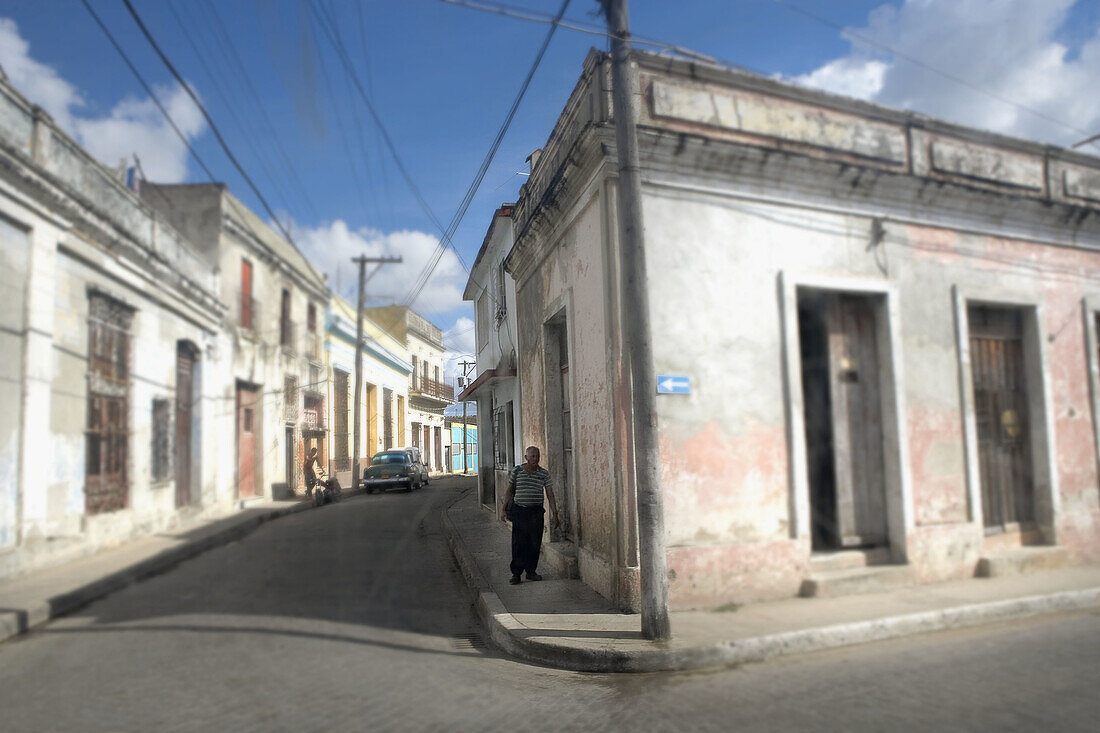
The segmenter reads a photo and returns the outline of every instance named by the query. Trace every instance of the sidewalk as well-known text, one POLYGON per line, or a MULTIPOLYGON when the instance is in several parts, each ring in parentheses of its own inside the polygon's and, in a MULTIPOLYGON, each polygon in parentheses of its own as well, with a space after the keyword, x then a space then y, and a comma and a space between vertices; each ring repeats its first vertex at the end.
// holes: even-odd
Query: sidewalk
POLYGON ((515 656, 552 667, 591 672, 642 672, 702 669, 736 665, 775 657, 1049 613, 1100 606, 1100 567, 1089 566, 1024 576, 968 580, 901 588, 887 592, 832 598, 795 598, 749 605, 728 611, 671 613, 673 640, 663 644, 642 639, 639 616, 616 611, 609 602, 579 580, 557 579, 545 570, 543 582, 509 586, 510 533, 508 527, 476 504, 475 492, 470 492, 442 512, 443 529, 456 560, 476 598, 476 611, 496 646, 515 656))
MULTIPOLYGON (((162 572, 205 551, 242 538, 267 521, 311 508, 312 503, 300 498, 280 501, 264 500, 250 502, 247 508, 225 517, 149 536, 69 563, 0 582, 0 642, 61 616, 142 579, 162 572)), ((344 497, 358 492, 345 490, 344 497)))

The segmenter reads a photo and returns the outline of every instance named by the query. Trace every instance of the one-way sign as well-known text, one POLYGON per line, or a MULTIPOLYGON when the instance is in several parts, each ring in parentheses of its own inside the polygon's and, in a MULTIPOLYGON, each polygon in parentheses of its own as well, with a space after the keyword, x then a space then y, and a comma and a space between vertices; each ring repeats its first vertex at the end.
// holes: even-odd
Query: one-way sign
POLYGON ((690 394, 691 390, 690 377, 683 375, 657 375, 657 394, 690 394))

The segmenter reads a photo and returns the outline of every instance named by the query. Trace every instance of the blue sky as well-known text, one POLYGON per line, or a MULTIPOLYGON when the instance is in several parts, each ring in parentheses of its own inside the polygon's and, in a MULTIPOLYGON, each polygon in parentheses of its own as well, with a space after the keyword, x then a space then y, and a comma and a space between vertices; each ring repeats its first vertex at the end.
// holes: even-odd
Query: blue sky
MULTIPOLYGON (((450 221, 536 53, 548 27, 430 0, 133 0, 173 63, 200 95, 222 133, 281 219, 289 221, 299 245, 345 294, 352 287, 350 257, 363 251, 404 255, 406 264, 382 270, 369 289, 382 300, 404 298, 440 236, 411 195, 326 39, 310 16, 308 3, 332 13, 364 82, 414 180, 441 221, 450 221)), ((749 69, 969 124, 1066 145, 1100 131, 1100 0, 835 0, 730 0, 687 2, 632 0, 633 33, 691 48, 749 69), (792 4, 878 44, 869 46, 831 26, 786 7, 792 4), (962 79, 967 87, 928 66, 962 79)), ((0 64, 24 94, 44 106, 95 155, 112 165, 136 153, 151 180, 204 181, 205 176, 167 127, 79 0, 0 0, 0 64)), ((545 141, 591 47, 607 47, 604 38, 559 29, 499 152, 454 239, 464 262, 472 263, 494 208, 517 196, 527 155, 545 141)), ((266 218, 258 201, 227 160, 206 125, 141 35, 120 0, 90 0, 216 176, 266 218)), ((448 253, 415 306, 444 328, 452 351, 468 351, 472 345, 471 309, 459 299, 467 275, 453 253, 448 253)), ((595 0, 573 0, 566 17, 597 24, 595 0)), ((511 0, 511 4, 553 15, 560 0, 511 0)))

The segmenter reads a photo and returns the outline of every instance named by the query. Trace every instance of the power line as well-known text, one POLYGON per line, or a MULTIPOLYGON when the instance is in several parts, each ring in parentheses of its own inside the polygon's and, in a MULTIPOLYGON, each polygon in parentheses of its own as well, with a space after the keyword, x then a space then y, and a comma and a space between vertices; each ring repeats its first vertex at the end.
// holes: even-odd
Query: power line
MULTIPOLYGON (((452 237, 467 211, 495 156, 542 60, 561 19, 569 4, 570 0, 563 1, 509 110, 464 197, 450 223, 447 239, 452 237)), ((406 302, 410 305, 414 302, 433 274, 442 256, 443 249, 424 275, 418 280, 406 302)), ((496 300, 491 293, 489 298, 496 300)))
POLYGON ((446 231, 420 191, 400 156, 393 141, 363 86, 338 35, 336 28, 330 29, 326 20, 311 1, 308 8, 317 18, 322 29, 337 53, 338 58, 353 81, 355 87, 367 108, 376 126, 382 134, 383 139, 404 179, 424 212, 444 236, 446 231))
MULTIPOLYGON (((609 39, 614 37, 601 26, 573 19, 555 21, 551 15, 502 3, 483 0, 438 0, 444 3, 530 22, 553 23, 564 29, 609 39)), ((631 43, 660 48, 690 58, 711 63, 721 63, 717 58, 699 52, 653 39, 631 35, 631 43)))
POLYGON ((184 144, 191 155, 207 175, 211 182, 215 182, 216 178, 191 144, 189 139, 179 128, 146 81, 107 27, 91 6, 88 0, 80 0, 111 43, 144 90, 165 118, 171 128, 184 144))
MULTIPOLYGON (((999 94, 990 91, 954 74, 930 65, 920 59, 896 50, 887 45, 855 32, 837 23, 795 5, 785 0, 774 0, 774 2, 815 21, 840 32, 851 38, 889 53, 898 58, 902 59, 995 100, 1011 106, 1069 130, 1085 135, 1090 133, 1028 106, 1016 102, 999 94)), ((1099 135, 1077 144, 1081 145, 1100 139, 1099 135)))
POLYGON ((240 164, 223 137, 213 120, 196 94, 184 80, 154 38, 132 4, 130 0, 122 0, 141 31, 161 60, 192 100, 207 122, 226 155, 261 203, 271 219, 275 223, 291 245, 297 249, 289 232, 278 218, 252 179, 240 164))

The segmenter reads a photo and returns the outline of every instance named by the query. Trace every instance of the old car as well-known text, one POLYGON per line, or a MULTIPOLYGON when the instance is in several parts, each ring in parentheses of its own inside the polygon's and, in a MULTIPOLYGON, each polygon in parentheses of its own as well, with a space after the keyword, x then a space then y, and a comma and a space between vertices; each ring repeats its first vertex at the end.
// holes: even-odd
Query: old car
POLYGON ((363 470, 363 485, 367 493, 395 488, 401 488, 407 491, 420 488, 428 482, 427 470, 420 459, 418 450, 407 448, 396 448, 377 453, 372 457, 370 465, 363 470))

